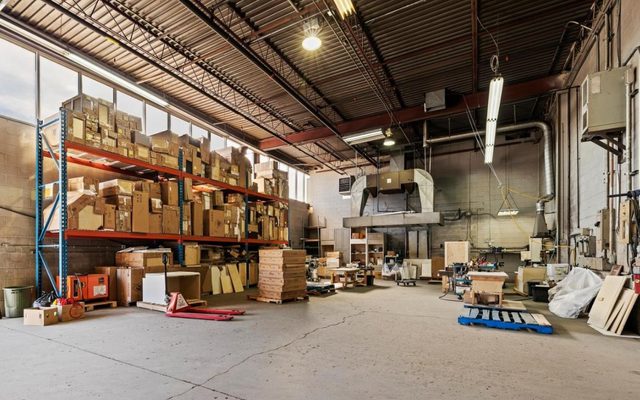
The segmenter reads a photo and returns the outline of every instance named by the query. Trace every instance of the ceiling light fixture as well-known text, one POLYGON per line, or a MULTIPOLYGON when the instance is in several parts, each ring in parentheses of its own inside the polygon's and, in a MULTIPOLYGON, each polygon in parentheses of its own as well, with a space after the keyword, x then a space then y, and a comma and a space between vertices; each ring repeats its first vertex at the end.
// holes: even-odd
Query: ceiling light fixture
POLYGON ((303 23, 304 38, 302 42, 302 46, 305 50, 310 51, 314 51, 320 48, 322 44, 322 42, 318 35, 321 29, 319 21, 317 18, 311 18, 303 23))
POLYGON ((359 144, 387 138, 381 128, 372 130, 361 132, 348 136, 343 137, 345 142, 352 145, 359 144))
POLYGON ((390 138, 386 138, 383 143, 384 146, 389 147, 393 146, 396 143, 394 139, 390 138))
POLYGON ((495 144, 496 132, 502 92, 504 80, 501 76, 496 76, 491 80, 490 85, 488 103, 486 125, 486 129, 484 163, 487 164, 491 164, 493 160, 493 155, 495 144))
POLYGON ((340 15, 342 19, 343 19, 349 16, 355 12, 355 9, 352 0, 334 0, 334 3, 337 8, 340 15))

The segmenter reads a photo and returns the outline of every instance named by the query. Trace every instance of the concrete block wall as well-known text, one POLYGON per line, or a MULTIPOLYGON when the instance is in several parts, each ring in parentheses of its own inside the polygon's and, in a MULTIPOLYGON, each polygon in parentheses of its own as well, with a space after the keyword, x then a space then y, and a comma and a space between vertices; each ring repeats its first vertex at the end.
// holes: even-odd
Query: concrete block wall
MULTIPOLYGON (((0 202, 0 287, 31 285, 35 283, 34 235, 35 223, 34 185, 35 163, 35 130, 33 126, 0 117, 0 185, 1 189, 0 202)), ((91 272, 96 265, 112 265, 114 261, 114 252, 122 247, 118 244, 106 241, 84 241, 75 241, 69 248, 69 271, 78 273, 91 272)), ((85 174, 104 179, 108 176, 102 173, 96 175, 94 170, 72 165, 69 171, 71 177, 85 174)), ((45 161, 46 168, 45 179, 52 179, 55 175, 55 168, 51 161, 45 161)), ((53 257, 46 257, 52 268, 57 271, 57 265, 53 257)), ((0 291, 0 310, 4 315, 4 297, 0 291)), ((43 283, 48 284, 48 279, 43 275, 43 283)))

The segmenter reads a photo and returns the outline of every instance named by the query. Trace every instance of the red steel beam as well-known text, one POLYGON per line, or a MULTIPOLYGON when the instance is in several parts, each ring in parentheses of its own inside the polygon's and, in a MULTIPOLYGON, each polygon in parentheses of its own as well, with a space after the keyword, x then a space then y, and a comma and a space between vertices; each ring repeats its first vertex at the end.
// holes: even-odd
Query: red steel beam
MULTIPOLYGON (((465 95, 457 104, 444 109, 425 113, 422 104, 398 110, 393 112, 396 119, 403 124, 426 119, 442 117, 461 113, 466 110, 466 104, 472 109, 485 107, 487 103, 488 91, 465 95)), ((521 83, 504 86, 502 100, 503 104, 519 101, 543 95, 549 92, 562 89, 564 82, 565 75, 560 74, 521 83)), ((381 113, 336 124, 338 131, 343 135, 390 125, 391 121, 388 113, 381 113)), ((334 134, 327 128, 320 127, 288 135, 287 139, 294 143, 304 143, 330 137, 334 134)), ((286 143, 275 137, 260 140, 260 149, 264 151, 284 147, 286 143)))

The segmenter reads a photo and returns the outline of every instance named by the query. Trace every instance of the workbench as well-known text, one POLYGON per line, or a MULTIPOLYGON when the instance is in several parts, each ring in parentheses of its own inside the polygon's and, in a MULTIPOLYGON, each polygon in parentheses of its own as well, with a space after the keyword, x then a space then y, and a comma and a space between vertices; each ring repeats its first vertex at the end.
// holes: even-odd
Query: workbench
POLYGON ((347 288, 349 284, 353 287, 359 284, 357 278, 357 274, 360 269, 351 267, 341 267, 337 268, 328 269, 331 273, 331 279, 332 283, 342 283, 342 288, 347 288))

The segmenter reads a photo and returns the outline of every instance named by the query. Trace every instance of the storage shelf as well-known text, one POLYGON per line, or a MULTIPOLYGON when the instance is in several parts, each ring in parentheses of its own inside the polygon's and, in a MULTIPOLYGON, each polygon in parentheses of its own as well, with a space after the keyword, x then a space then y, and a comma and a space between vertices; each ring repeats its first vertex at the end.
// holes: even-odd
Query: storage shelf
MULTIPOLYGON (((89 238, 112 239, 148 240, 157 240, 180 241, 180 235, 176 234, 145 233, 144 233, 113 231, 103 231, 81 230, 73 230, 69 229, 65 231, 65 238, 89 238)), ((47 232, 46 237, 58 237, 58 232, 47 232)))
MULTIPOLYGON (((277 196, 257 192, 241 186, 233 185, 223 182, 199 176, 172 168, 153 164, 133 158, 127 157, 97 148, 67 140, 65 143, 67 151, 67 161, 72 163, 103 170, 135 177, 144 178, 155 171, 169 176, 176 177, 188 178, 192 180, 194 186, 201 185, 205 185, 212 186, 218 189, 231 191, 247 195, 251 201, 278 201, 284 203, 288 203, 288 199, 281 198, 277 196)), ((43 156, 53 157, 48 151, 43 151, 43 156)), ((204 189, 196 187, 196 191, 204 189)), ((54 154, 55 158, 59 158, 57 154, 54 154)))

